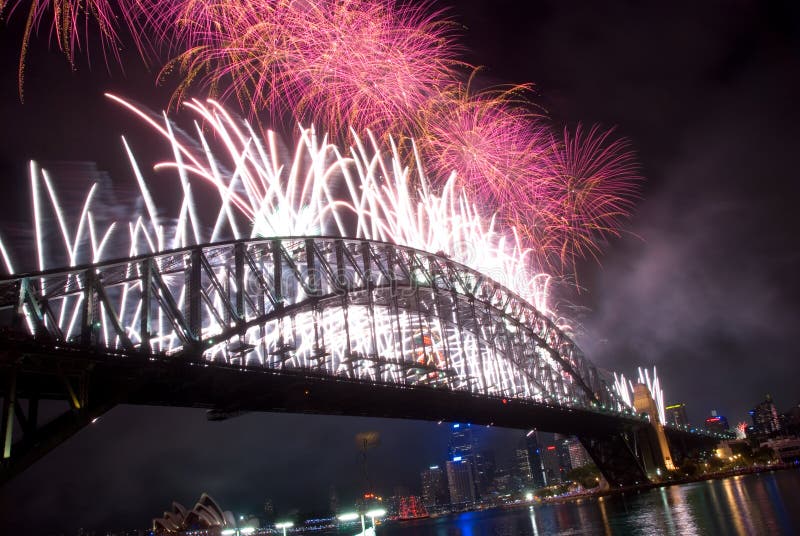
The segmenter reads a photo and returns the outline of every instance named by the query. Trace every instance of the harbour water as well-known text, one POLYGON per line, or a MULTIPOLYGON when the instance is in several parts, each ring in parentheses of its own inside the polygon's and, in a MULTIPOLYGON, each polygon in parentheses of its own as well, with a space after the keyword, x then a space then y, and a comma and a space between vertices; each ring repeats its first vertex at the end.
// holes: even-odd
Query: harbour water
POLYGON ((800 535, 800 468, 781 471, 740 476, 654 489, 637 493, 579 500, 554 504, 542 504, 527 508, 471 512, 440 517, 379 526, 377 536, 467 536, 618 535, 800 535))

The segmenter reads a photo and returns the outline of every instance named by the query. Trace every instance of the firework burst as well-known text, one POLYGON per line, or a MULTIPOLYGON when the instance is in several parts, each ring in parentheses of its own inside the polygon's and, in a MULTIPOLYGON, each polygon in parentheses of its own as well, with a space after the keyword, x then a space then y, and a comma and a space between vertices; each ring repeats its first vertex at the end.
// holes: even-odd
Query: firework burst
POLYGON ((454 87, 433 99, 424 113, 422 144, 427 163, 439 178, 447 178, 453 171, 457 175, 459 184, 477 199, 497 207, 507 203, 515 204, 521 201, 526 205, 530 196, 528 190, 536 185, 545 168, 543 157, 546 147, 547 132, 539 117, 533 114, 522 97, 530 89, 525 85, 502 90, 494 90, 472 93, 469 84, 454 87))
POLYGON ((619 235, 619 226, 633 208, 641 178, 634 155, 625 140, 611 138, 612 130, 604 131, 595 126, 587 131, 578 125, 573 135, 565 128, 563 140, 552 138, 547 171, 542 176, 536 192, 538 213, 536 236, 542 243, 543 248, 564 265, 573 268, 577 258, 597 257, 603 243, 610 237, 619 235))
POLYGON ((179 2, 175 8, 155 13, 152 23, 166 36, 171 26, 176 28, 176 37, 186 48, 169 66, 168 71, 177 65, 185 77, 176 95, 179 101, 190 88, 199 86, 222 98, 234 96, 254 113, 263 112, 274 114, 279 110, 291 110, 297 119, 324 124, 333 132, 346 132, 349 125, 361 132, 369 128, 383 131, 390 127, 401 129, 408 126, 433 91, 455 80, 455 48, 450 34, 452 26, 437 13, 429 15, 429 4, 401 5, 385 0, 326 0, 315 2, 280 0, 227 0, 223 2, 179 2))

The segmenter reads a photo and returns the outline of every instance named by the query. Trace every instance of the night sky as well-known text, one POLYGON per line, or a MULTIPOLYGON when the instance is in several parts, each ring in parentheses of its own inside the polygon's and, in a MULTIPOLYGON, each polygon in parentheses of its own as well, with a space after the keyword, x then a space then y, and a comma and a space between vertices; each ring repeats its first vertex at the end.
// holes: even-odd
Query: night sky
MULTIPOLYGON (((534 82, 534 100, 558 125, 599 124, 616 127, 638 152, 644 178, 641 201, 622 238, 609 244, 600 264, 586 262, 579 268, 580 292, 564 287, 562 306, 580 322, 579 343, 597 366, 633 374, 637 366, 657 365, 668 402, 685 401, 691 421, 698 422, 715 408, 733 423, 745 420, 749 409, 771 392, 781 412, 800 402, 800 361, 795 345, 800 317, 799 249, 800 149, 800 10, 795 2, 672 2, 660 5, 621 0, 607 6, 564 0, 517 2, 493 0, 454 3, 448 14, 461 26, 466 61, 483 66, 483 84, 534 82)), ((369 454, 373 479, 388 496, 396 484, 418 490, 420 469, 445 457, 447 426, 419 422, 263 414, 250 414, 222 423, 207 423, 203 410, 118 407, 0 490, 0 533, 75 533, 78 527, 144 527, 174 499, 189 504, 207 490, 227 509, 258 512, 268 496, 280 511, 326 507, 331 484, 347 503, 361 483, 353 435, 362 430, 380 430, 383 444, 369 454)), ((56 170, 65 161, 95 162, 123 196, 133 182, 118 136, 138 139, 140 153, 149 151, 146 130, 101 95, 110 90, 160 110, 168 104, 171 87, 154 85, 155 71, 148 71, 132 51, 123 52, 124 72, 114 63, 107 70, 95 50, 90 67, 82 56, 73 72, 58 51, 49 50, 44 36, 32 41, 25 84, 25 104, 18 100, 16 71, 24 14, 15 13, 9 26, 0 26, 0 179, 4 182, 0 220, 3 237, 19 245, 29 234, 26 164, 32 157, 56 170)), ((522 433, 484 430, 485 441, 495 441, 501 462, 522 433)), ((74 173, 58 188, 84 190, 89 181, 74 173)), ((16 250, 18 259, 32 253, 16 250)))

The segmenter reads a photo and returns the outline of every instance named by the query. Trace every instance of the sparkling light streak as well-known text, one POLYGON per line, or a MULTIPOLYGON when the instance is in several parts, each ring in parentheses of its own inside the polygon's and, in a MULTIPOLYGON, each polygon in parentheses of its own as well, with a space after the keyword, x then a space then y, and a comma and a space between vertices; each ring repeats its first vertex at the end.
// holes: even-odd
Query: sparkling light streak
MULTIPOLYGON (((656 367, 654 365, 651 376, 649 369, 638 367, 638 383, 645 385, 648 389, 657 407, 659 421, 662 425, 666 423, 666 417, 664 399, 664 393, 658 376, 656 367)), ((633 408, 633 398, 634 386, 632 382, 626 379, 624 374, 618 375, 614 372, 614 390, 620 400, 630 407, 633 408)))
MULTIPOLYGON (((417 152, 413 166, 404 161, 393 143, 385 154, 376 136, 363 140, 357 137, 346 154, 309 129, 302 129, 295 153, 287 160, 274 133, 261 140, 247 123, 234 117, 215 101, 193 101, 186 106, 207 129, 197 127, 194 140, 178 135, 165 116, 163 124, 121 98, 112 97, 149 124, 170 146, 174 159, 156 164, 156 173, 174 175, 183 195, 177 219, 159 214, 157 191, 138 165, 129 142, 124 142, 144 203, 144 214, 134 214, 129 222, 99 222, 93 213, 94 184, 88 192, 76 226, 62 209, 46 171, 30 166, 36 218, 50 211, 57 217, 61 241, 38 239, 36 254, 42 268, 49 268, 65 259, 71 265, 102 260, 112 238, 128 240, 127 250, 130 256, 241 236, 244 228, 253 237, 324 235, 363 238, 404 245, 435 253, 471 267, 512 290, 552 318, 547 304, 549 276, 532 272, 531 256, 511 229, 508 236, 498 232, 494 219, 484 220, 467 194, 451 178, 437 194, 424 175, 417 152), (39 189, 40 175, 46 191, 39 189), (54 250, 61 243, 64 253, 54 250)), ((525 372, 487 343, 498 326, 490 322, 479 332, 462 330, 458 313, 419 313, 419 305, 411 308, 366 307, 353 305, 327 306, 323 311, 303 310, 248 329, 237 342, 221 336, 228 327, 222 314, 224 297, 212 287, 202 306, 205 312, 201 339, 210 343, 204 354, 207 359, 263 365, 273 367, 324 368, 328 373, 402 383, 446 384, 450 387, 505 396, 521 396, 560 404, 575 400, 574 380, 542 345, 532 340, 525 344, 538 364, 535 371, 525 372)), ((142 283, 136 276, 140 264, 122 260, 120 266, 133 277, 110 289, 97 311, 98 341, 109 348, 121 348, 123 335, 109 328, 118 320, 130 345, 141 345, 142 283)), ((76 273, 55 284, 49 307, 58 312, 44 321, 55 323, 67 342, 80 335, 84 293, 79 291, 86 281, 76 273)), ((183 348, 185 338, 178 323, 159 307, 148 342, 154 352, 176 353, 183 348)), ((187 304, 184 272, 180 269, 161 276, 176 306, 181 311, 187 304)), ((545 317, 535 323, 542 339, 558 345, 553 323, 545 317)), ((186 254, 165 252, 155 260, 157 267, 181 266, 186 254)), ((289 303, 299 303, 308 297, 302 285, 283 289, 289 303)), ((229 279, 229 265, 215 265, 215 278, 229 279)), ((507 322, 502 329, 514 338, 519 329, 507 322)), ((30 309, 25 311, 32 331, 30 309)), ((413 277, 430 278, 423 271, 413 277)))

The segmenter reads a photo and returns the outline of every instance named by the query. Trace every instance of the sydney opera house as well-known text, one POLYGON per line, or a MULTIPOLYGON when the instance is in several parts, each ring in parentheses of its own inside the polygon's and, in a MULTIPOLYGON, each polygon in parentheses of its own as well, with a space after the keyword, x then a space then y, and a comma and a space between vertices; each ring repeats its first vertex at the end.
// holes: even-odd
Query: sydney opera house
POLYGON ((215 500, 204 492, 193 508, 188 510, 178 502, 173 502, 171 511, 164 512, 162 517, 153 519, 153 530, 156 535, 172 535, 191 534, 199 536, 218 536, 225 530, 236 526, 235 517, 228 511, 223 511, 215 500))

